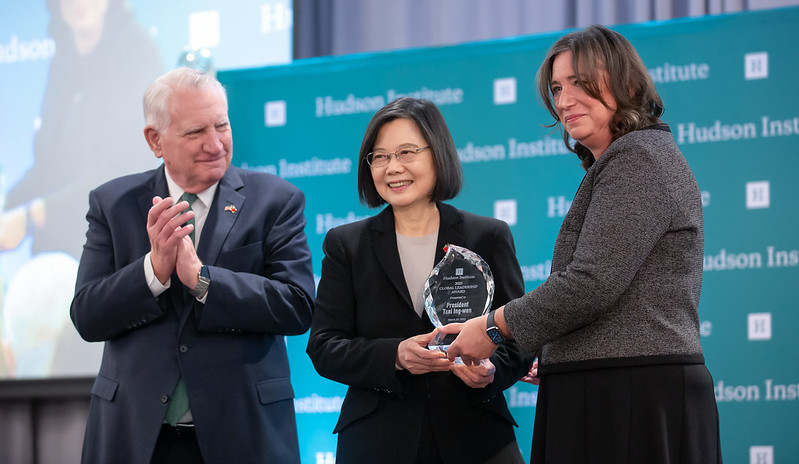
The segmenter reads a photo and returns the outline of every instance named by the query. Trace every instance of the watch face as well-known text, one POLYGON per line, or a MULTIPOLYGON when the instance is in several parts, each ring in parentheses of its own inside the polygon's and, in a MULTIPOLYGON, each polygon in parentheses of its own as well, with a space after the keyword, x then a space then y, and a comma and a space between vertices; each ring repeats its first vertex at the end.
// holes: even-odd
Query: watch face
POLYGON ((500 333, 498 328, 494 327, 493 327, 489 329, 488 328, 487 333, 489 337, 495 344, 499 344, 504 342, 505 340, 501 333, 500 333))

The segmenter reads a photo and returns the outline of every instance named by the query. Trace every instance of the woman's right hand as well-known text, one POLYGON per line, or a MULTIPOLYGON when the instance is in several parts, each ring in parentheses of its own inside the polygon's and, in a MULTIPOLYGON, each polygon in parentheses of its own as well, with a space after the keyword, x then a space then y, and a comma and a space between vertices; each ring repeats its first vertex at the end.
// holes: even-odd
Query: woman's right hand
POLYGON ((398 368, 404 369, 415 375, 433 372, 446 371, 450 370, 454 363, 448 360, 445 351, 430 350, 426 347, 432 339, 436 332, 434 331, 427 334, 421 334, 404 340, 398 345, 396 364, 398 368))

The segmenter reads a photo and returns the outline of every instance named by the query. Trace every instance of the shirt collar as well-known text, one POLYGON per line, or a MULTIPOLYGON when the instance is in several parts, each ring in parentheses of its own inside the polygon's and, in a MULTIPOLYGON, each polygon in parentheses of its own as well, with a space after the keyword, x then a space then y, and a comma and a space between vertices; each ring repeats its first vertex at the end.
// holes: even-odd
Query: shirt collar
MULTIPOLYGON (((165 174, 170 196, 176 201, 180 198, 185 191, 173 180, 169 174, 168 170, 165 166, 165 174)), ((201 192, 197 193, 198 200, 200 200, 205 207, 210 207, 216 190, 218 186, 218 182, 201 192)))

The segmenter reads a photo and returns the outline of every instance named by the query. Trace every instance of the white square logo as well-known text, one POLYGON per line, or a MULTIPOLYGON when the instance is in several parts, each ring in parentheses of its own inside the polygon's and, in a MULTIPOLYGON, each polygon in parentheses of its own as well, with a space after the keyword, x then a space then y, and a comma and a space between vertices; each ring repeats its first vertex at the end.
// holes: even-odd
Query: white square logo
POLYGON ((770 186, 769 181, 759 181, 755 182, 748 182, 746 185, 746 205, 747 209, 755 209, 768 208, 770 205, 770 186))
POLYGON ((455 275, 458 276, 463 276, 464 274, 464 269, 462 268, 456 268, 455 271, 455 275))
POLYGON ((286 101, 271 101, 265 103, 265 127, 276 127, 283 126, 287 123, 286 108, 286 101))
POLYGON ((502 78, 494 80, 494 105, 511 104, 517 102, 516 84, 517 86, 516 78, 510 77, 512 78, 502 78))
POLYGON ((771 313, 750 313, 748 316, 748 340, 770 340, 772 336, 771 326, 772 328, 771 319, 771 313))
POLYGON ((768 52, 757 52, 755 53, 751 53, 745 54, 745 80, 763 79, 768 78, 768 52))
POLYGON ((205 48, 210 48, 218 46, 220 41, 219 12, 215 10, 209 10, 200 12, 192 13, 189 17, 189 42, 194 49, 205 48))
POLYGON ((774 464, 773 453, 773 446, 750 446, 750 464, 774 464))
POLYGON ((512 226, 517 224, 517 201, 514 199, 510 199, 506 200, 496 200, 494 203, 494 217, 505 222, 509 225, 512 226))

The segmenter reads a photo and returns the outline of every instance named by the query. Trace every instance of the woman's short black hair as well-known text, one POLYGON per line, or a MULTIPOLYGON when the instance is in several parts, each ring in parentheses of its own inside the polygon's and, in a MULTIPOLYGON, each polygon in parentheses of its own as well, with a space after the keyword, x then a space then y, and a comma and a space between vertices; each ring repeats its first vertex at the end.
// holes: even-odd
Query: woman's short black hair
POLYGON ((360 150, 358 162, 358 190, 360 201, 370 207, 375 208, 386 203, 376 190, 369 165, 366 160, 368 155, 373 149, 380 130, 384 124, 400 118, 408 119, 416 123, 432 153, 436 175, 436 181, 430 201, 437 202, 452 199, 459 193, 462 185, 462 169, 456 148, 450 132, 438 107, 430 100, 407 97, 402 97, 391 102, 379 110, 371 119, 366 129, 360 150))

